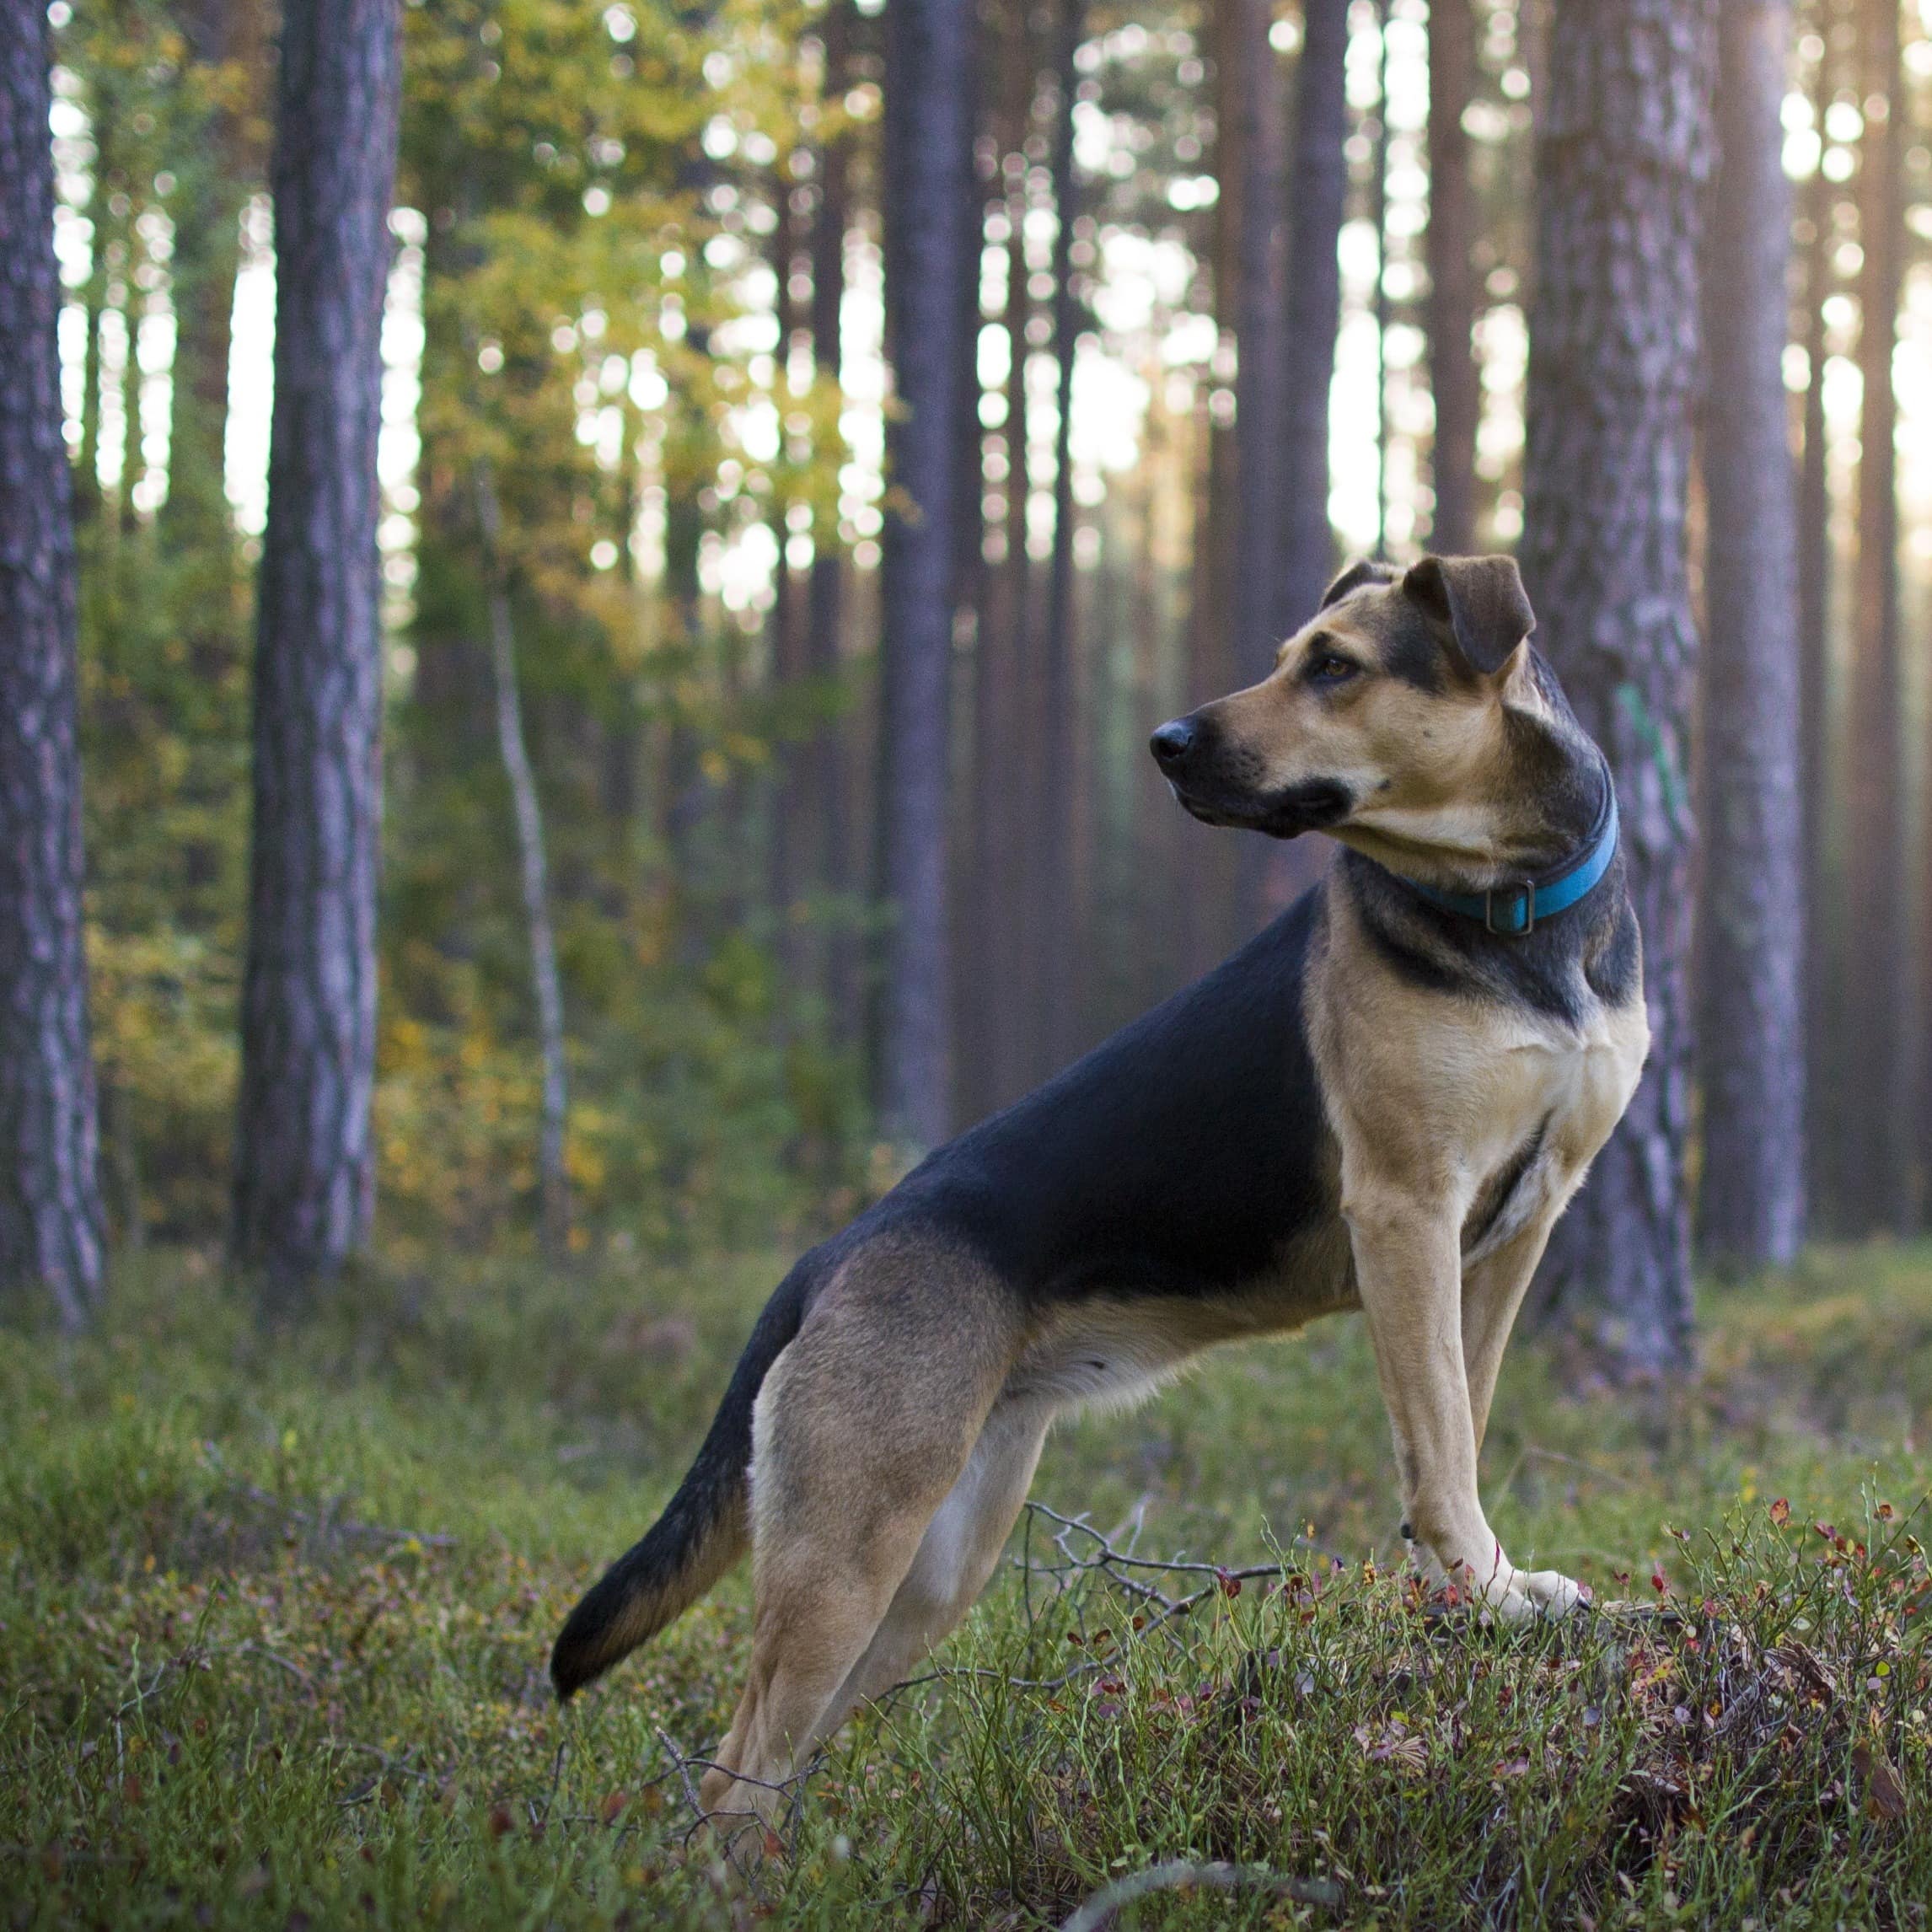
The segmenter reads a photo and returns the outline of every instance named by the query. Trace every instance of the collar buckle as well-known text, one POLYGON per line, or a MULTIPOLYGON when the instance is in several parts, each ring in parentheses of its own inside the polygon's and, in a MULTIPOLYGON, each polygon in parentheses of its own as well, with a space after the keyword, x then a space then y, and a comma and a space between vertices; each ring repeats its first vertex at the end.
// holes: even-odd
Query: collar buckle
POLYGON ((1534 930, 1536 920, 1536 887, 1527 880, 1487 891, 1483 895, 1484 929, 1493 936, 1513 937, 1526 936, 1534 930), (1512 916, 1508 924, 1497 924, 1497 904, 1500 895, 1513 915, 1517 908, 1509 902, 1520 899, 1520 919, 1512 916))

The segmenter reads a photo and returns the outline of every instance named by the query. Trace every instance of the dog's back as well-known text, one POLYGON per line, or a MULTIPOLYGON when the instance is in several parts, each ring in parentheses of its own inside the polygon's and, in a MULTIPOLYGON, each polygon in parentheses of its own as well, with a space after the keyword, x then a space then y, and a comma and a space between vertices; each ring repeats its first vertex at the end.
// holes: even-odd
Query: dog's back
MULTIPOLYGON (((1013 1299, 1017 1319, 1036 1323, 1055 1307, 1101 1296, 1112 1302, 1221 1297, 1278 1279, 1296 1238, 1337 1217, 1334 1145, 1323 1116, 1302 1018, 1301 986, 1323 911, 1318 885, 1223 963, 1116 1034, 1044 1086, 936 1151, 846 1229, 802 1258, 775 1292, 747 1344, 697 1459, 659 1520, 577 1604, 552 1651, 552 1681, 566 1698, 662 1629, 728 1570, 745 1548, 754 1407, 767 1373, 799 1329, 818 1291, 866 1244, 894 1240, 974 1258, 1013 1299)), ((1301 1295, 1333 1302, 1340 1284, 1300 1282, 1301 1295)))
POLYGON ((1188 1296, 1229 1292, 1272 1274, 1295 1236, 1335 1209, 1334 1151, 1317 1089, 1302 1014, 1301 986, 1321 921, 1323 887, 1318 886, 1223 963, 1116 1034, 1044 1086, 936 1152, 872 1210, 871 1219, 929 1218, 969 1245, 1034 1307, 1087 1294, 1188 1296))

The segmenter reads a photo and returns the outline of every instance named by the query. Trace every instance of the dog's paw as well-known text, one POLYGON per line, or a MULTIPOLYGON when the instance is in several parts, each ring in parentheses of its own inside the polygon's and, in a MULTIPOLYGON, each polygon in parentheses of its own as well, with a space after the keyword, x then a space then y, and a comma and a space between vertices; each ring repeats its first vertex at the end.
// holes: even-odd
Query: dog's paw
POLYGON ((1462 1560, 1446 1564, 1427 1545, 1413 1538, 1407 1522, 1403 1523, 1404 1540, 1411 1564, 1432 1591, 1490 1614, 1499 1623, 1515 1626, 1540 1618, 1561 1618, 1591 1600, 1588 1588, 1556 1570, 1529 1571, 1516 1568, 1505 1555, 1499 1543, 1493 1543, 1492 1564, 1486 1579, 1474 1564, 1462 1560))
POLYGON ((1501 1564, 1487 1586, 1477 1586, 1476 1597, 1502 1622, 1513 1624, 1527 1623, 1540 1618, 1559 1619, 1590 1601, 1589 1589, 1556 1570, 1526 1571, 1505 1563, 1501 1564))
POLYGON ((1518 1587, 1529 1597, 1541 1614, 1553 1618, 1565 1617, 1580 1606, 1587 1606, 1591 1599, 1590 1588, 1555 1570, 1526 1572, 1516 1571, 1518 1587))

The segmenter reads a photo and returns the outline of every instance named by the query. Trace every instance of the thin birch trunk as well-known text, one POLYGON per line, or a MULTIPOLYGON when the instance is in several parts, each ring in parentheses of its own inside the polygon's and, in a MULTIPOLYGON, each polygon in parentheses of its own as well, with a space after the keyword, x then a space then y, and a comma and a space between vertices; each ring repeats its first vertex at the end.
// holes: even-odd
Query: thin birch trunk
POLYGON ((480 461, 474 475, 478 518, 485 544, 498 745, 511 792, 518 844, 521 891, 529 938, 543 1076, 539 1156, 542 1241, 546 1253, 561 1259, 569 1250, 570 1208, 564 1152, 568 1108, 563 1013, 554 932, 549 904, 548 872, 539 800, 523 728, 518 683, 513 623, 501 541, 501 513, 490 465, 480 461))

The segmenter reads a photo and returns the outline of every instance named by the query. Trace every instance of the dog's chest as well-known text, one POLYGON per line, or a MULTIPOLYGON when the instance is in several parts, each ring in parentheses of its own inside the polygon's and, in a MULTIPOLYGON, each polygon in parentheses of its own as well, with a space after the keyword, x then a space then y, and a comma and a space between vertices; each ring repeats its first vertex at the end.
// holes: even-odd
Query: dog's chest
POLYGON ((1626 1008, 1597 1008, 1581 1026, 1529 1024, 1511 1029, 1514 1037, 1500 1045, 1489 1108, 1479 1108, 1469 1145, 1472 1205, 1464 1224, 1464 1265, 1472 1264, 1561 1210, 1624 1110, 1639 1080, 1648 1042, 1648 1027, 1640 1002, 1626 1008))

